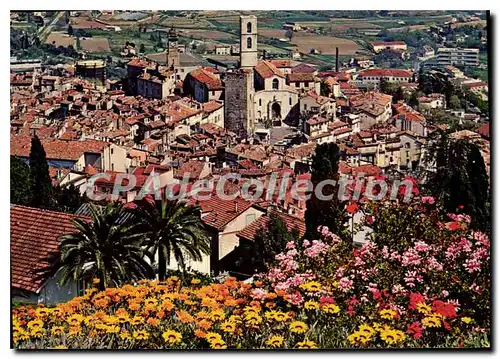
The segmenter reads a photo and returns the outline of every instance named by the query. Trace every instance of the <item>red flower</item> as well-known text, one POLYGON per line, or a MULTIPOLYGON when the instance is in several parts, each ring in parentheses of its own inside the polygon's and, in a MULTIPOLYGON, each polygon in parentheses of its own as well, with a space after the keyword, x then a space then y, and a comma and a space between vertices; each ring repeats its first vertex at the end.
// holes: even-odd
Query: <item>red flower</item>
POLYGON ((409 300, 409 308, 412 309, 416 309, 417 304, 423 302, 425 302, 425 298, 422 294, 418 293, 410 293, 409 300))
POLYGON ((333 298, 329 297, 321 297, 319 301, 321 305, 322 304, 334 304, 334 302, 333 298))
POLYGON ((349 305, 348 307, 347 314, 350 316, 354 316, 356 313, 352 305, 349 305))
POLYGON ((459 205, 458 207, 459 209, 463 209, 464 207, 464 205, 459 205))
POLYGON ((418 339, 422 337, 422 327, 421 327, 419 322, 413 322, 412 324, 408 325, 407 330, 406 332, 414 337, 414 339, 418 339))
POLYGON ((435 312, 442 315, 443 317, 447 318, 451 318, 456 317, 456 309, 454 304, 450 303, 446 303, 440 300, 433 301, 432 310, 435 312))
POLYGON ((451 327, 449 323, 445 321, 443 321, 443 325, 444 327, 447 331, 451 331, 451 327))
POLYGON ((358 205, 355 203, 351 203, 351 204, 347 206, 347 212, 351 214, 356 213, 358 209, 358 205))
POLYGON ((448 222, 447 224, 446 222, 446 226, 449 230, 453 231, 461 228, 461 225, 457 222, 448 222))

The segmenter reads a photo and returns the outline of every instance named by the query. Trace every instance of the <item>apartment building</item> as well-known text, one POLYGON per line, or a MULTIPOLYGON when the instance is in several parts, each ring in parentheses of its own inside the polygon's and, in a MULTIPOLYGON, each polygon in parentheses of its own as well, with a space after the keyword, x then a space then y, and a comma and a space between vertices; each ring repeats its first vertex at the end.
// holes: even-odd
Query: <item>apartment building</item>
POLYGON ((458 65, 471 66, 479 66, 479 49, 471 48, 438 48, 437 53, 436 60, 438 66, 458 65))

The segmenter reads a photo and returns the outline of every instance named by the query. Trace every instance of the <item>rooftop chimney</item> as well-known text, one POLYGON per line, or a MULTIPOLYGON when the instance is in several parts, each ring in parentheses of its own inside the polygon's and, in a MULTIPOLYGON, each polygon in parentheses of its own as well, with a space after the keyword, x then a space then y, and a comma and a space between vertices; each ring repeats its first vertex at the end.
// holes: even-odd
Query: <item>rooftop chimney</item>
POLYGON ((237 214, 238 210, 238 203, 235 199, 234 204, 234 210, 237 214))
POLYGON ((339 50, 337 46, 336 49, 336 60, 335 71, 338 72, 339 70, 339 50))

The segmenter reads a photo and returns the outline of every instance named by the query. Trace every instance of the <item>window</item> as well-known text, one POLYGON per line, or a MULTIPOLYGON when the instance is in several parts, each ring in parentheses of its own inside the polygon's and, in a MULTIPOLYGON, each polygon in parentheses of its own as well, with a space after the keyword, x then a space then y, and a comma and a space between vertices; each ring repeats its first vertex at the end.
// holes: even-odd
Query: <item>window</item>
POLYGON ((110 150, 110 154, 113 155, 113 153, 114 149, 112 147, 110 150))
POLYGON ((304 104, 304 111, 308 110, 307 109, 307 104, 304 104))
POLYGON ((290 96, 289 100, 289 104, 291 107, 292 103, 292 99, 290 96))
POLYGON ((180 72, 183 73, 184 71, 183 67, 182 69, 181 67, 180 72))
POLYGON ((85 294, 86 284, 84 280, 82 279, 81 279, 77 281, 77 288, 78 296, 83 296, 85 294))
POLYGON ((259 106, 262 106, 262 101, 263 100, 259 99, 259 106))
POLYGON ((255 220, 255 214, 247 214, 246 217, 246 226, 247 226, 255 220))
POLYGON ((277 79, 273 79, 272 84, 272 88, 274 89, 278 89, 279 87, 279 80, 277 79))
POLYGON ((215 96, 215 91, 213 89, 212 94, 212 96, 215 96))
POLYGON ((250 49, 252 48, 252 40, 249 36, 247 39, 247 48, 250 49))
POLYGON ((309 87, 309 82, 305 82, 305 87, 309 87))
POLYGON ((111 164, 112 171, 114 171, 114 163, 111 164))
POLYGON ((299 87, 300 83, 299 85, 299 82, 295 82, 295 87, 299 87))
POLYGON ((252 31, 252 26, 251 22, 248 22, 247 25, 247 33, 251 33, 252 31))

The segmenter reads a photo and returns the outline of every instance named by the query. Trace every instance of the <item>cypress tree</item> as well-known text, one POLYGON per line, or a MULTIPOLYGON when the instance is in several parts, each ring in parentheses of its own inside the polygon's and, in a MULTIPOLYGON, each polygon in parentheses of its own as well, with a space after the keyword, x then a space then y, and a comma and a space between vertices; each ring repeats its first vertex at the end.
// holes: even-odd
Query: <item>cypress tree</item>
POLYGON ((32 139, 29 159, 30 171, 30 189, 31 195, 30 206, 40 208, 44 208, 48 209, 53 208, 52 185, 49 173, 49 168, 46 157, 46 154, 42 144, 38 137, 35 135, 32 139))
POLYGON ((21 159, 15 156, 11 156, 10 169, 10 203, 24 205, 28 204, 30 197, 30 169, 27 163, 26 163, 21 159))
POLYGON ((325 143, 317 146, 312 160, 311 173, 311 180, 313 187, 310 199, 306 203, 305 221, 306 223, 306 232, 305 237, 312 239, 319 237, 318 226, 327 226, 329 230, 346 240, 349 238, 347 231, 347 225, 348 217, 345 209, 346 201, 340 201, 338 197, 339 189, 339 175, 338 171, 339 167, 340 153, 339 147, 333 143, 325 143), (334 195, 331 200, 322 200, 316 197, 315 188, 321 182, 329 179, 335 181, 335 186, 330 185, 324 186, 322 191, 324 196, 334 195))

